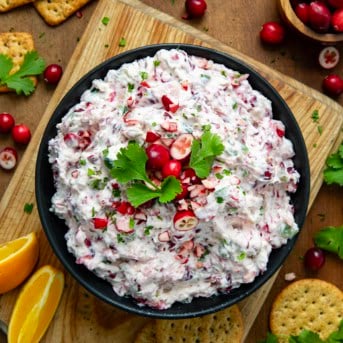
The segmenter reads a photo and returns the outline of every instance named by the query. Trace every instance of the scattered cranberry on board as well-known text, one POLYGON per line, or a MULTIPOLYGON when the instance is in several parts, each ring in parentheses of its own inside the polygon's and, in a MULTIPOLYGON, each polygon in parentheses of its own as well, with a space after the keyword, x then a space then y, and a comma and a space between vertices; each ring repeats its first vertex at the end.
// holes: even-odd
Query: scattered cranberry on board
POLYGON ((338 75, 334 74, 330 74, 324 78, 322 85, 323 89, 328 95, 335 96, 339 96, 343 91, 343 79, 338 75))
POLYGON ((15 124, 15 121, 12 115, 6 112, 2 112, 4 113, 0 113, 0 133, 9 133, 12 129, 15 124))
POLYGON ((28 144, 31 138, 31 134, 30 130, 27 126, 23 124, 18 124, 20 125, 15 125, 12 129, 12 137, 15 143, 24 144, 24 145, 28 144))
POLYGON ((332 46, 327 46, 322 49, 319 54, 318 59, 320 66, 324 68, 325 69, 331 69, 335 67, 338 64, 340 56, 338 49, 332 46))
POLYGON ((53 84, 54 85, 58 83, 62 77, 63 71, 61 66, 57 64, 49 64, 45 69, 43 74, 45 82, 49 84, 53 84))
POLYGON ((185 5, 187 15, 182 18, 186 19, 193 18, 197 18, 202 17, 205 13, 207 8, 207 4, 205 0, 186 0, 185 5))
POLYGON ((324 265, 325 261, 325 256, 324 251, 319 248, 315 247, 311 247, 313 248, 308 249, 304 257, 304 263, 306 268, 312 271, 316 271, 318 270, 324 265))
POLYGON ((9 170, 13 169, 16 165, 18 156, 16 151, 14 148, 10 147, 6 147, 0 151, 0 164, 1 168, 6 169, 4 170, 9 170))
POLYGON ((268 44, 272 45, 276 45, 280 44, 284 41, 286 33, 286 32, 284 28, 280 23, 272 21, 263 24, 261 29, 260 32, 260 38, 262 42, 268 44))

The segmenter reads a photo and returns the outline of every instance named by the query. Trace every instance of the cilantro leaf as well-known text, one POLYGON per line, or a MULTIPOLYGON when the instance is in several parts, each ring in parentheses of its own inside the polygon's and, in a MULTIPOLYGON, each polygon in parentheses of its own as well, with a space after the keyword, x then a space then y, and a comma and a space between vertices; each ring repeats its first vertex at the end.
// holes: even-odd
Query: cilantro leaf
POLYGON ((341 320, 338 330, 330 334, 330 335, 327 340, 327 343, 338 343, 343 342, 343 320, 341 320))
POLYGON ((326 161, 327 166, 332 168, 335 169, 339 169, 343 168, 343 159, 338 152, 329 156, 326 161))
POLYGON ((212 165, 216 156, 220 155, 224 150, 224 146, 220 138, 217 134, 213 134, 209 131, 205 131, 199 140, 193 140, 191 151, 190 167, 193 168, 197 176, 201 178, 206 178, 210 173, 212 165))
POLYGON ((341 186, 343 186, 343 169, 337 169, 327 168, 324 172, 324 181, 329 185, 335 183, 341 186))
POLYGON ((168 202, 172 200, 176 197, 176 195, 182 192, 182 189, 180 181, 178 180, 173 176, 168 176, 170 177, 165 178, 162 183, 161 186, 161 193, 159 197, 159 202, 164 203, 168 202))
POLYGON ((341 186, 343 186, 343 141, 337 151, 329 156, 326 161, 326 168, 324 171, 324 180, 328 185, 335 183, 341 186))
POLYGON ((0 84, 5 85, 9 88, 15 90, 17 94, 23 93, 27 95, 31 94, 34 90, 35 86, 32 80, 29 76, 39 75, 43 72, 45 67, 45 63, 43 59, 39 57, 38 53, 35 51, 30 51, 24 56, 24 60, 19 70, 12 74, 9 73, 13 67, 13 61, 5 55, 0 55, 0 84))
POLYGON ((12 59, 7 56, 3 54, 0 54, 0 84, 2 84, 4 79, 6 78, 13 67, 13 64, 12 59))
POLYGON ((269 332, 268 331, 266 339, 258 342, 259 343, 277 343, 279 342, 277 336, 269 332))
MULTIPOLYGON (((129 143, 126 148, 121 148, 117 155, 117 159, 111 162, 108 166, 112 167, 110 171, 111 176, 121 183, 127 183, 131 182, 130 186, 127 190, 127 196, 130 203, 135 207, 136 207, 152 199, 159 198, 160 202, 165 203, 174 199, 176 195, 182 192, 182 188, 179 180, 172 176, 165 178, 160 186, 155 185, 148 176, 146 170, 146 163, 148 159, 145 149, 136 143, 129 143), (147 183, 153 187, 148 187, 145 183, 147 183), (140 181, 144 181, 144 183, 138 182, 140 181)), ((108 157, 104 157, 105 161, 108 157)))
POLYGON ((27 53, 26 52, 23 63, 20 68, 18 72, 16 74, 20 75, 22 77, 30 75, 37 75, 44 71, 45 65, 45 63, 43 59, 39 57, 37 51, 31 51, 27 53))
POLYGON ((288 343, 325 343, 320 337, 318 334, 308 330, 302 330, 300 334, 297 336, 290 336, 288 343))
POLYGON ((135 207, 137 207, 152 199, 157 198, 158 198, 161 194, 159 190, 153 190, 149 188, 144 184, 140 183, 136 183, 131 186, 127 191, 127 196, 130 203, 135 207))
POLYGON ((21 78, 20 76, 15 75, 6 81, 8 88, 16 90, 16 93, 18 94, 25 93, 23 94, 27 96, 29 95, 35 90, 35 86, 33 82, 30 78, 21 78))
POLYGON ((150 181, 146 173, 145 166, 148 158, 144 149, 136 143, 129 143, 126 148, 121 148, 117 155, 117 159, 113 163, 113 167, 110 172, 111 176, 121 183, 126 183, 133 180, 140 180, 149 182, 150 181))
POLYGON ((339 227, 337 227, 329 226, 322 229, 315 234, 314 239, 315 245, 325 250, 335 253, 342 259, 343 259, 343 225, 339 227))
POLYGON ((154 198, 159 198, 160 203, 165 203, 170 201, 174 199, 177 194, 181 193, 182 189, 181 185, 179 180, 178 180, 173 176, 169 176, 163 181, 159 189, 152 190, 144 184, 140 183, 135 183, 127 190, 127 194, 129 202, 135 207, 137 207, 154 198))

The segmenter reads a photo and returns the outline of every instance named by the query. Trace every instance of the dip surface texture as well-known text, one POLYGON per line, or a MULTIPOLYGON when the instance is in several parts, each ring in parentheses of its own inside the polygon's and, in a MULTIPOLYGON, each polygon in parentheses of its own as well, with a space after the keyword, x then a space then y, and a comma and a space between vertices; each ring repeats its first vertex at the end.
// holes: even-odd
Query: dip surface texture
MULTIPOLYGON (((139 304, 165 310, 177 301, 190 302, 195 297, 226 293, 244 283, 250 283, 265 270, 271 250, 284 244, 298 232, 288 192, 295 192, 299 181, 299 174, 294 168, 292 158, 294 154, 292 144, 286 137, 283 123, 273 118, 271 102, 248 84, 248 77, 212 61, 189 55, 181 50, 159 50, 156 55, 123 65, 119 70, 110 70, 104 80, 94 80, 91 88, 83 94, 79 103, 69 110, 57 127, 57 136, 49 142, 49 160, 53 168, 56 190, 52 200, 52 211, 66 222, 69 229, 65 237, 69 251, 76 256, 76 263, 83 264, 98 276, 108 281, 119 296, 133 296, 139 304), (111 177, 107 162, 116 160, 119 149, 127 147, 131 140, 146 148, 152 144, 161 144, 170 149, 182 133, 198 139, 208 130, 219 136, 224 146, 224 152, 215 158, 209 176, 203 179, 190 175, 186 160, 181 160, 183 167, 180 178, 187 196, 164 204, 154 201, 135 208, 128 203, 126 191, 130 185, 120 183, 111 177), (189 230, 181 230, 173 221, 175 214, 182 211, 191 211, 197 219, 197 225, 189 230)), ((162 182, 161 170, 150 170, 149 174, 154 183, 162 182)))

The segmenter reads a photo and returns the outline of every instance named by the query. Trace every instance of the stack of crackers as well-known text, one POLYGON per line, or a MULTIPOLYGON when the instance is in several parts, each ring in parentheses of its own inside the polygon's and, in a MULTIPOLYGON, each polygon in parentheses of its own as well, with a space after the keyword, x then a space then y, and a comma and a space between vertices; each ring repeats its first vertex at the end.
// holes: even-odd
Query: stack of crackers
POLYGON ((6 12, 15 8, 28 4, 32 3, 35 8, 45 21, 47 24, 54 26, 59 24, 63 22, 74 13, 89 2, 92 0, 0 0, 0 12, 6 12))

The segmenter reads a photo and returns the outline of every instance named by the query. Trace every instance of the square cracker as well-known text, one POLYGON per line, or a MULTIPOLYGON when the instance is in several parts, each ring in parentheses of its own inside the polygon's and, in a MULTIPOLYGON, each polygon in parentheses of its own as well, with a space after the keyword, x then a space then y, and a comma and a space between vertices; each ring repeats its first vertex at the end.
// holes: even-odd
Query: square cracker
MULTIPOLYGON (((0 33, 0 53, 8 56, 12 59, 13 63, 13 67, 10 73, 12 74, 19 70, 20 67, 23 62, 26 53, 35 49, 33 37, 30 33, 22 32, 6 32, 4 33, 0 33)), ((11 92, 11 90, 5 86, 0 86, 0 93, 11 92)), ((35 85, 37 84, 37 78, 33 76, 31 78, 35 85)))
POLYGON ((237 304, 215 313, 195 318, 171 320, 156 320, 156 338, 158 343, 241 343, 244 332, 244 325, 242 315, 237 304))
POLYGON ((65 21, 71 15, 92 0, 36 0, 33 4, 36 9, 46 22, 50 25, 54 26, 59 24, 65 21))
POLYGON ((0 0, 0 12, 6 12, 14 8, 33 2, 35 0, 0 0))

